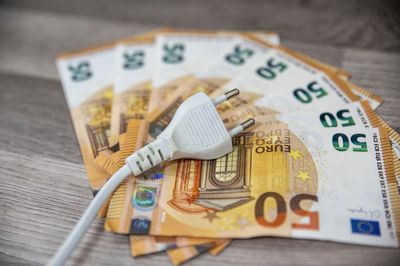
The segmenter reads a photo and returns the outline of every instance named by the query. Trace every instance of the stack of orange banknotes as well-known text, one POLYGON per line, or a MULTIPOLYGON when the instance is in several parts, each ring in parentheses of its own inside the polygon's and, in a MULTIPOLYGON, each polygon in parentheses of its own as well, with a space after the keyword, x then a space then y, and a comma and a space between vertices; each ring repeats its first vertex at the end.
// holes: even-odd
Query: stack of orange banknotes
POLYGON ((177 107, 187 98, 200 91, 214 97, 235 88, 240 89, 240 95, 217 107, 228 129, 248 117, 255 117, 256 125, 232 139, 234 151, 216 160, 204 161, 186 159, 168 162, 152 169, 140 176, 131 176, 122 183, 99 213, 104 220, 104 231, 127 235, 130 239, 132 257, 141 256, 165 251, 175 266, 205 253, 217 256, 235 239, 267 236, 310 239, 389 247, 398 247, 400 234, 400 135, 374 111, 384 102, 381 97, 351 82, 351 73, 282 46, 278 33, 265 31, 229 31, 179 30, 164 28, 93 47, 60 54, 56 62, 91 187, 95 195, 113 174, 125 164, 126 157, 157 137, 169 123, 177 107))

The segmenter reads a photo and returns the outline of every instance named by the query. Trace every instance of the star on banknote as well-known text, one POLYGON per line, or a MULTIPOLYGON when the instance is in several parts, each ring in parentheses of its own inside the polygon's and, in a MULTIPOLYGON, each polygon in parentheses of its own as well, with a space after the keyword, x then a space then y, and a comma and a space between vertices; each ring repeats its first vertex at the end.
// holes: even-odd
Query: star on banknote
POLYGON ((298 158, 302 157, 302 156, 299 150, 291 150, 289 155, 295 160, 298 158))
POLYGON ((299 171, 298 175, 296 176, 301 179, 302 179, 303 183, 305 183, 308 179, 312 179, 311 178, 308 173, 307 171, 299 171))
POLYGON ((212 223, 214 219, 219 219, 219 217, 217 215, 215 211, 211 211, 207 210, 205 216, 204 216, 201 218, 208 219, 209 222, 212 223))

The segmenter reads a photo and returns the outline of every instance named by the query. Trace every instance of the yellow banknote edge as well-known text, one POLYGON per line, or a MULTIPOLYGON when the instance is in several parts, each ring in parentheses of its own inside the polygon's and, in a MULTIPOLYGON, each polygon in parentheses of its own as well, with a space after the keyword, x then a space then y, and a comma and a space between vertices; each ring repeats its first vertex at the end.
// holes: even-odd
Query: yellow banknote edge
POLYGON ((396 180, 395 166, 394 161, 395 163, 395 159, 393 156, 393 151, 390 139, 390 134, 388 130, 380 125, 379 129, 380 133, 380 140, 382 144, 382 149, 384 165, 385 170, 387 174, 387 183, 389 187, 390 201, 393 216, 396 230, 398 245, 400 240, 400 196, 397 179, 396 180))
POLYGON ((378 116, 379 125, 386 129, 388 133, 390 139, 390 143, 392 148, 392 152, 394 168, 397 184, 397 188, 400 195, 400 134, 396 131, 385 121, 380 117, 378 116))
POLYGON ((131 255, 134 257, 151 254, 151 253, 155 253, 167 250, 203 244, 214 243, 215 239, 190 238, 186 237, 169 237, 147 236, 131 235, 130 237, 131 255))
POLYGON ((400 134, 389 125, 388 123, 372 110, 371 106, 366 102, 362 100, 362 105, 366 113, 369 120, 373 127, 383 127, 387 131, 392 149, 393 163, 395 174, 397 184, 399 193, 400 195, 400 134))
POLYGON ((212 248, 209 251, 210 254, 214 256, 217 256, 223 252, 232 242, 232 240, 223 240, 218 243, 212 248))
POLYGON ((371 106, 374 110, 378 108, 384 101, 381 97, 375 94, 370 91, 366 90, 366 89, 351 82, 348 82, 349 85, 353 92, 354 93, 359 96, 363 100, 367 100, 370 104, 371 106))
POLYGON ((218 255, 223 251, 229 246, 232 241, 223 239, 225 240, 218 240, 210 244, 203 244, 186 247, 177 248, 168 250, 167 254, 171 261, 173 265, 180 265, 201 255, 207 252, 214 256, 218 255))
POLYGON ((207 244, 203 244, 192 246, 173 249, 171 249, 167 250, 167 254, 172 264, 176 266, 180 265, 205 253, 214 247, 215 247, 216 243, 211 243, 207 244))

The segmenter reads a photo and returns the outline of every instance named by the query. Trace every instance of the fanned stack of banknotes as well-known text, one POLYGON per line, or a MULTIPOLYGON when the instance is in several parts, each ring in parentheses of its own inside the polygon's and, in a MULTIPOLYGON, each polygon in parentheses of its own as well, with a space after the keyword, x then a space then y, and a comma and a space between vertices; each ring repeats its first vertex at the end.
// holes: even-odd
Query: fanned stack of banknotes
POLYGON ((126 179, 114 193, 99 214, 104 220, 105 231, 130 236, 131 255, 136 256, 165 251, 175 266, 204 253, 218 254, 226 248, 234 238, 247 238, 267 236, 310 239, 389 247, 398 247, 400 234, 400 135, 373 111, 383 102, 380 97, 349 81, 350 73, 280 45, 278 33, 257 31, 236 32, 232 31, 201 31, 161 29, 95 47, 61 54, 57 59, 57 65, 90 184, 95 194, 124 163, 124 159, 145 144, 153 140, 168 124, 178 106, 188 97, 201 91, 213 97, 238 87, 241 94, 217 107, 228 130, 251 116, 256 119, 255 126, 233 138, 233 151, 217 160, 203 161, 186 159, 166 163, 142 175, 126 179))

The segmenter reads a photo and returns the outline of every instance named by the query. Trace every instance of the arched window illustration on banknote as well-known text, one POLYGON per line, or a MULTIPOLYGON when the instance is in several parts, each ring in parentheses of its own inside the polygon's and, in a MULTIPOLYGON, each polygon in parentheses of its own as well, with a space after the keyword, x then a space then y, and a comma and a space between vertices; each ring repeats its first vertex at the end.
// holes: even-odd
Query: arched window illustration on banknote
POLYGON ((168 204, 181 210, 189 212, 197 212, 204 211, 210 208, 217 210, 224 211, 252 200, 250 193, 250 169, 252 157, 251 149, 253 145, 249 140, 253 133, 244 133, 233 138, 233 145, 234 147, 232 152, 218 159, 209 161, 181 160, 178 162, 173 197, 168 204))
POLYGON ((107 149, 109 145, 108 140, 110 127, 111 107, 112 95, 112 91, 111 87, 108 87, 88 98, 81 106, 81 109, 84 114, 85 120, 85 126, 86 130, 94 157, 95 157, 102 151, 107 149))
MULTIPOLYGON (((312 155, 302 140, 302 136, 297 136, 287 128, 287 124, 273 120, 264 120, 255 131, 243 133, 233 139, 233 152, 216 160, 206 161, 182 160, 170 167, 173 183, 167 186, 171 192, 169 199, 163 208, 182 224, 191 228, 194 224, 199 228, 207 228, 210 224, 231 230, 242 230, 244 225, 261 225, 289 232, 294 228, 302 228, 312 230, 318 229, 318 211, 317 207, 318 173, 315 160, 319 160, 318 148, 312 155), (304 220, 304 215, 310 218, 308 222, 304 220)), ((326 193, 335 193, 326 188, 326 193)))

